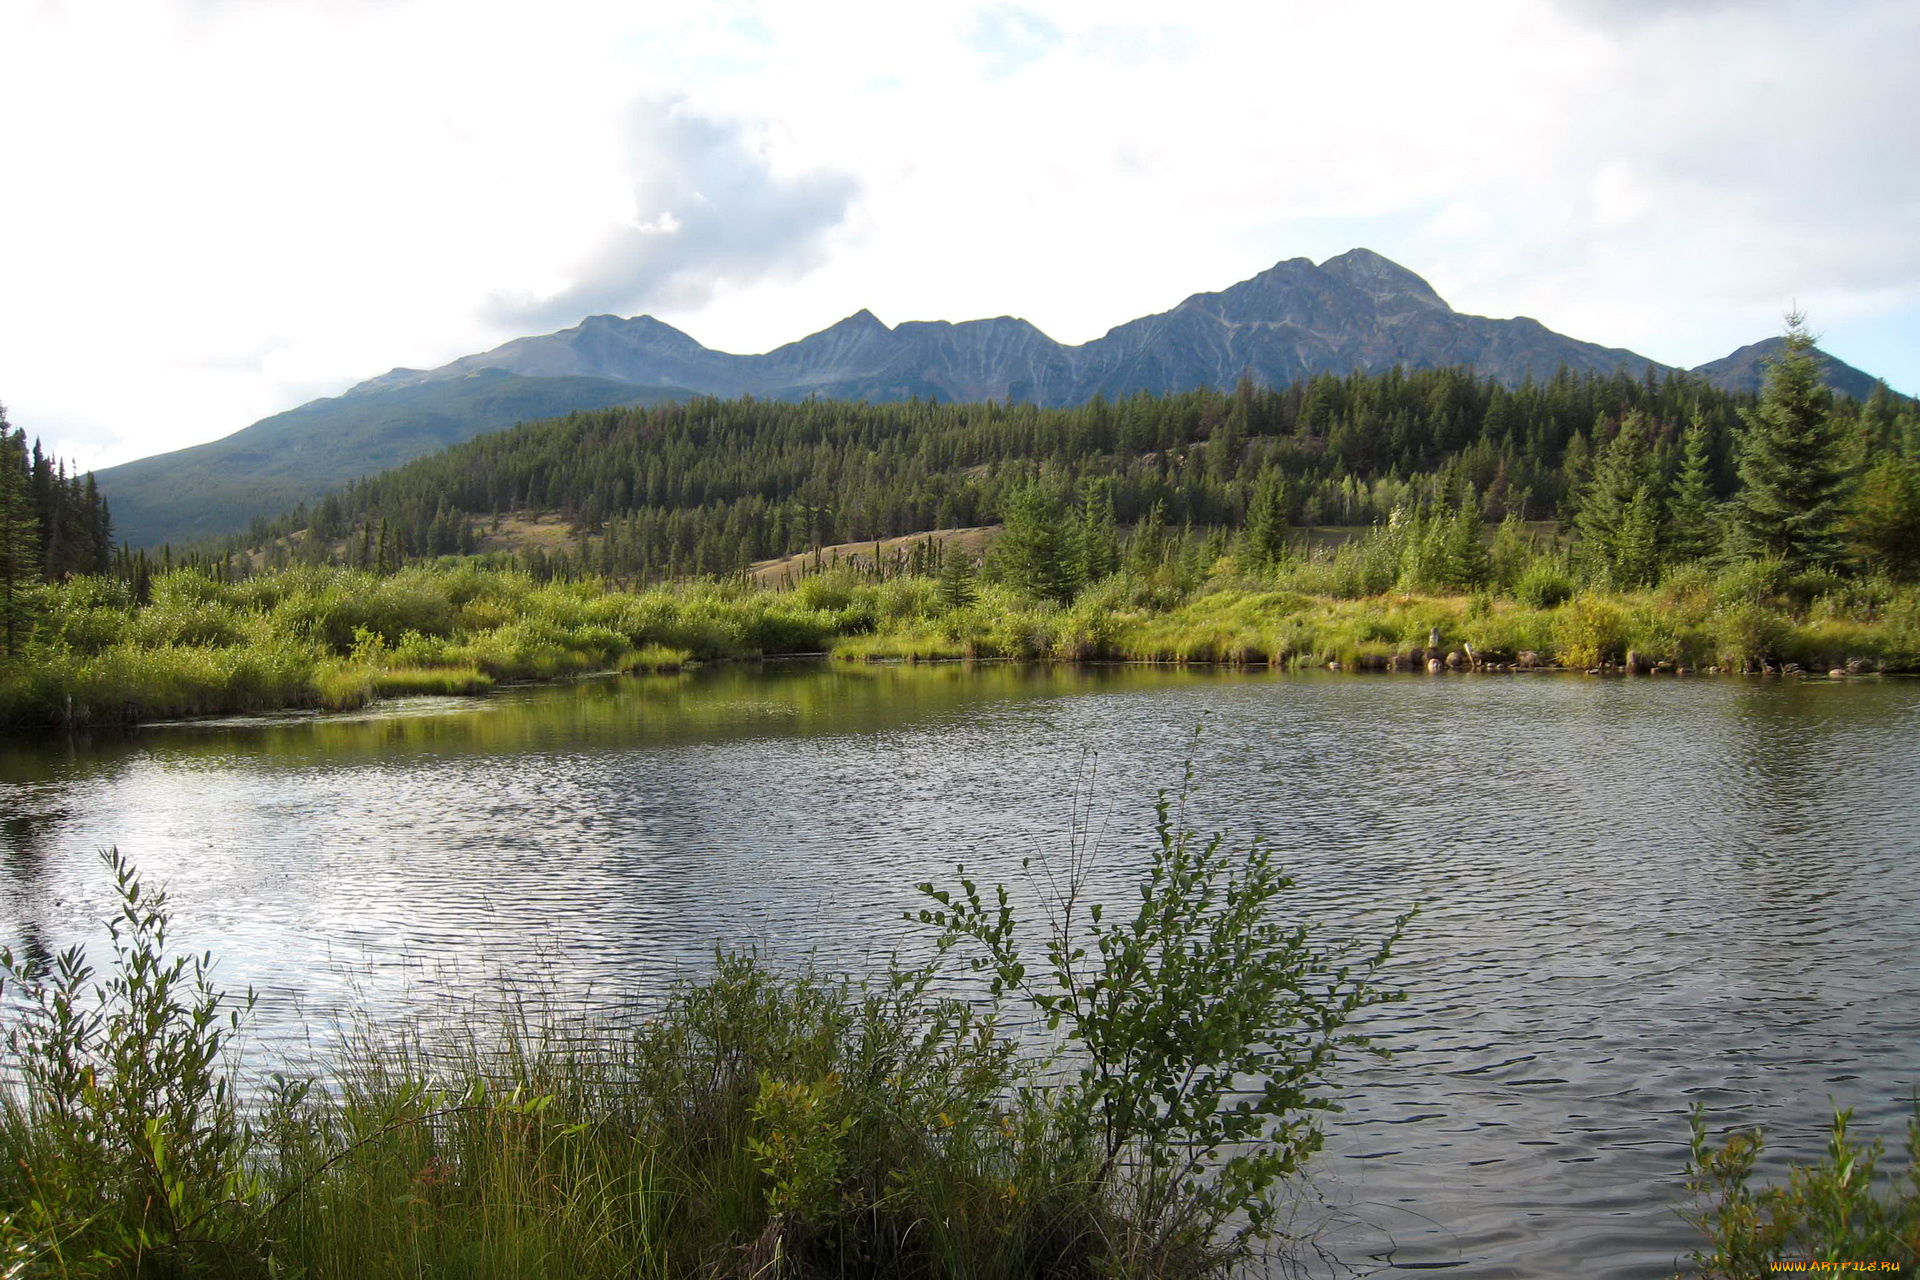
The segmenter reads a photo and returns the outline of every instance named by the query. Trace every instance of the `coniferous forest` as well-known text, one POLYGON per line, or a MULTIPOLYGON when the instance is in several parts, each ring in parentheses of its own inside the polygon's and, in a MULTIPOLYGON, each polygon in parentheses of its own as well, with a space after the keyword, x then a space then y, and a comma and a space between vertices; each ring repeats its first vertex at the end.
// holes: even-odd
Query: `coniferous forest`
MULTIPOLYGON (((268 563, 327 561, 371 568, 473 550, 501 514, 557 510, 578 535, 567 548, 531 552, 527 565, 539 573, 594 573, 632 582, 732 572, 756 561, 827 545, 1001 522, 1018 492, 1037 481, 1063 506, 1082 503, 1096 488, 1120 527, 1155 519, 1171 529, 1242 529, 1266 492, 1267 517, 1290 526, 1372 526, 1400 513, 1470 510, 1483 520, 1558 521, 1630 580, 1650 574, 1649 554, 1687 560, 1721 545, 1720 507, 1740 492, 1744 419, 1755 403, 1690 379, 1558 378, 1509 390, 1459 368, 1320 378, 1282 390, 1243 386, 1056 409, 994 404, 698 401, 683 405, 585 412, 480 438, 362 482, 218 547, 219 554, 264 547, 268 563)), ((1811 453, 1833 477, 1861 478, 1883 507, 1895 507, 1920 434, 1911 405, 1880 391, 1862 406, 1809 383, 1797 410, 1821 422, 1811 453)), ((1901 535, 1888 529, 1866 535, 1869 558, 1905 564, 1901 535)), ((1786 472, 1807 466, 1797 455, 1764 464, 1786 472)))

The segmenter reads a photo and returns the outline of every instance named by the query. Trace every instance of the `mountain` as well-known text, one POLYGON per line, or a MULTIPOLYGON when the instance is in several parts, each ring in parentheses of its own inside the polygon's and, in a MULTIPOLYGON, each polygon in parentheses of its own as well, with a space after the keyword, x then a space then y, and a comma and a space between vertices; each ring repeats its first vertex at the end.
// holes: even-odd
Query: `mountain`
MULTIPOLYGON (((1219 292, 1195 294, 1168 311, 1130 321, 1077 347, 1058 343, 1027 321, 1007 316, 963 322, 908 322, 890 328, 865 309, 813 335, 754 356, 714 351, 657 318, 599 315, 556 333, 525 337, 431 370, 395 369, 332 397, 271 417, 220 441, 98 472, 122 542, 143 546, 228 531, 347 481, 523 419, 697 394, 782 399, 1017 401, 1067 407, 1092 398, 1232 387, 1244 376, 1279 387, 1314 375, 1465 366, 1510 387, 1566 369, 1576 374, 1676 372, 1644 356, 1559 335, 1531 318, 1496 319, 1457 313, 1416 273, 1361 247, 1317 264, 1292 258, 1219 292)), ((1746 388, 1769 344, 1761 342, 1696 371, 1717 385, 1746 388)), ((1848 394, 1864 375, 1832 360, 1848 394)))
POLYGON ((256 516, 277 514, 351 479, 381 471, 483 433, 584 408, 658 404, 688 396, 685 388, 652 388, 591 377, 526 378, 497 369, 481 369, 433 384, 397 387, 378 395, 319 399, 267 418, 223 439, 103 470, 95 476, 110 503, 116 539, 129 546, 150 546, 222 534, 244 527, 256 516))
MULTIPOLYGON (((1742 347, 1720 359, 1698 366, 1692 371, 1721 389, 1744 393, 1758 393, 1763 383, 1766 363, 1778 357, 1784 349, 1785 338, 1775 336, 1742 347)), ((1815 349, 1822 381, 1836 392, 1864 402, 1871 395, 1878 381, 1873 376, 1815 349)))
POLYGON ((651 317, 596 316, 560 333, 529 337, 430 371, 399 369, 360 385, 348 395, 369 395, 451 379, 488 367, 528 376, 584 375, 621 381, 688 386, 714 395, 792 399, 807 396, 885 400, 916 395, 950 401, 1009 399, 1055 406, 1078 404, 1094 396, 1230 387, 1244 374, 1271 386, 1318 374, 1473 364, 1481 374, 1514 385, 1527 376, 1547 378, 1562 364, 1577 373, 1666 368, 1645 357, 1564 337, 1529 319, 1492 319, 1455 313, 1420 276, 1364 248, 1315 264, 1304 258, 1288 260, 1221 292, 1193 295, 1170 311, 1134 320, 1078 347, 1059 344, 1025 320, 1003 317, 959 323, 910 321, 892 329, 864 310, 822 331, 759 356, 710 351, 687 335, 651 317))

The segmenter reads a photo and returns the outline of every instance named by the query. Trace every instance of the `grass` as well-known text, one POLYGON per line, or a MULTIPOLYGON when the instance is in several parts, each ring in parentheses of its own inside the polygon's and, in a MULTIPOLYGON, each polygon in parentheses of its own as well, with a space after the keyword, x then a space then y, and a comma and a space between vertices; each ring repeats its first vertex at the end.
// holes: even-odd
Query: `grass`
POLYGON ((1375 540, 1358 539, 1250 576, 1226 560, 1125 571, 1084 587, 1068 605, 1031 599, 1001 582, 971 582, 964 599, 948 600, 940 580, 839 567, 776 590, 739 581, 688 582, 628 591, 594 580, 539 583, 524 573, 455 560, 382 577, 347 569, 293 568, 226 584, 183 570, 155 579, 150 602, 136 605, 123 582, 91 577, 45 587, 20 655, 0 661, 0 725, 80 725, 297 707, 351 708, 385 696, 484 692, 493 682, 553 679, 599 671, 671 671, 704 660, 826 653, 846 661, 925 661, 965 658, 1066 662, 1127 661, 1414 669, 1454 651, 1481 665, 1589 669, 1628 662, 1694 670, 1920 671, 1920 588, 1883 579, 1789 574, 1761 561, 1713 572, 1695 565, 1672 570, 1659 586, 1631 591, 1582 590, 1552 553, 1511 567, 1512 590, 1403 590, 1383 565, 1375 540))
POLYGON ((854 979, 721 948, 710 970, 620 1014, 586 1021, 519 1003, 450 1030, 371 1029, 338 1052, 324 1077, 275 1077, 249 1109, 240 1098, 238 1044, 253 996, 233 1001, 211 983, 211 957, 177 955, 168 945, 169 904, 116 852, 106 854, 120 897, 109 971, 97 980, 79 946, 47 961, 0 954, 0 986, 12 1012, 0 1047, 0 1267, 6 1276, 93 1277, 732 1277, 1199 1278, 1232 1274, 1284 1235, 1274 1210, 1334 1109, 1332 1065, 1367 1039, 1344 1029, 1354 1012, 1396 996, 1373 985, 1392 939, 1366 958, 1266 909, 1291 887, 1259 842, 1244 852, 1176 825, 1163 795, 1154 868, 1140 882, 1140 926, 1091 935, 1101 961, 1068 961, 1057 993, 1024 983, 1004 887, 996 917, 964 878, 964 899, 927 887, 922 923, 942 933, 930 962, 854 979), (990 1003, 953 997, 960 934, 997 955, 990 1003), (1047 1019, 1066 1023, 1069 1052, 1001 1031, 1047 1019), (1228 1105, 1247 1074, 1273 1079, 1260 1105, 1228 1105), (1170 1051, 1164 1028, 1194 1021, 1202 1032, 1170 1051), (1156 963, 1162 950, 1192 956, 1185 966, 1156 963))

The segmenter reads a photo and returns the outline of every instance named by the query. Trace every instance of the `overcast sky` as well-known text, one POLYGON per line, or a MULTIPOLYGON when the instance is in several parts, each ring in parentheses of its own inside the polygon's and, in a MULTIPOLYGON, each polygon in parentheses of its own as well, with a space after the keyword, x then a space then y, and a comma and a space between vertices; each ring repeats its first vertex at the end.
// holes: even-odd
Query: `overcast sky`
POLYGON ((14 422, 90 466, 204 442, 397 365, 426 367, 596 313, 655 314, 720 350, 761 352, 867 306, 887 322, 1019 314, 1066 343, 1252 275, 1279 260, 1368 246, 1423 274, 1459 311, 1530 316, 1574 336, 1690 367, 1775 332, 1796 299, 1833 354, 1920 393, 1920 11, 1911 0, 1807 3, 1617 0, 1498 3, 832 3, 413 0, 6 0, 0 7, 0 397, 14 422))

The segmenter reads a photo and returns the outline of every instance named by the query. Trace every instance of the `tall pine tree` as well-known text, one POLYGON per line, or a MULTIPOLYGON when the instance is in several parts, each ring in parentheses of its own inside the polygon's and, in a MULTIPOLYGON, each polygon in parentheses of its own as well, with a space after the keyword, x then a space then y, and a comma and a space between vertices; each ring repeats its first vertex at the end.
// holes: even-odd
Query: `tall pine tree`
POLYGON ((1741 485, 1733 510, 1738 549, 1746 554, 1778 556, 1792 570, 1836 564, 1842 556, 1841 520, 1845 503, 1846 474, 1841 437, 1830 411, 1830 396, 1820 382, 1813 337, 1807 332, 1804 315, 1796 310, 1788 315, 1784 349, 1768 366, 1757 408, 1741 412, 1745 425, 1738 462, 1741 485))
POLYGON ((8 658, 15 656, 25 636, 39 577, 39 529, 32 502, 31 485, 24 435, 10 430, 3 410, 0 406, 0 641, 8 658))

